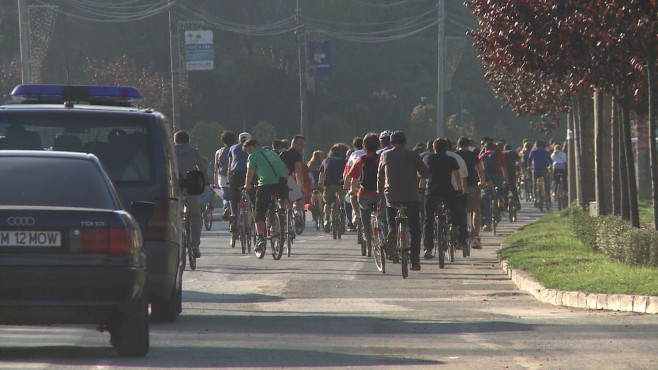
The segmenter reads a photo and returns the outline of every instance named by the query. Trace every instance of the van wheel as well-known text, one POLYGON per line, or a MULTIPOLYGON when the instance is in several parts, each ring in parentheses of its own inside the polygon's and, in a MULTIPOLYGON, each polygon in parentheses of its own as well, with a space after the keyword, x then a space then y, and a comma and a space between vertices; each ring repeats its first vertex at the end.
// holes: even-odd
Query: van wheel
POLYGON ((149 331, 148 306, 144 293, 139 300, 129 311, 119 313, 114 323, 110 327, 110 343, 117 351, 121 356, 138 357, 143 357, 149 352, 149 331))
POLYGON ((170 297, 166 299, 160 298, 154 299, 151 303, 151 321, 158 323, 170 323, 175 321, 178 315, 182 310, 182 296, 181 287, 174 293, 172 293, 170 297))

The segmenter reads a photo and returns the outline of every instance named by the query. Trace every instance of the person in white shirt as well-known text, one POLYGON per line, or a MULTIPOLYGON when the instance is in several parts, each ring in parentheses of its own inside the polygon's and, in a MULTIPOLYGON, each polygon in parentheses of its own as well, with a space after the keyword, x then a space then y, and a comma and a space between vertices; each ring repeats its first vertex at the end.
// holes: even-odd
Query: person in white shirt
POLYGON ((557 194, 558 178, 561 177, 562 179, 562 185, 563 191, 565 194, 568 190, 567 175, 568 171, 567 162, 568 158, 566 153, 560 149, 560 144, 556 143, 552 154, 551 155, 552 162, 552 167, 554 182, 553 195, 557 194))

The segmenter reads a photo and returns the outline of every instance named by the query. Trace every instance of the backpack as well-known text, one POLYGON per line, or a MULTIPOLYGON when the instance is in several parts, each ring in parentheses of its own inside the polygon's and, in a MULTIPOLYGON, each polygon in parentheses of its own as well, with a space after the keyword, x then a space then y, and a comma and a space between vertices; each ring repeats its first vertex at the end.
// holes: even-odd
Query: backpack
POLYGON ((484 168, 484 172, 489 173, 500 173, 500 166, 498 162, 496 157, 497 153, 494 152, 492 153, 483 154, 481 158, 484 168))
POLYGON ((378 170, 377 159, 381 156, 377 154, 375 156, 370 158, 366 158, 365 156, 361 157, 363 164, 361 177, 360 184, 363 189, 367 191, 377 191, 377 178, 378 170))

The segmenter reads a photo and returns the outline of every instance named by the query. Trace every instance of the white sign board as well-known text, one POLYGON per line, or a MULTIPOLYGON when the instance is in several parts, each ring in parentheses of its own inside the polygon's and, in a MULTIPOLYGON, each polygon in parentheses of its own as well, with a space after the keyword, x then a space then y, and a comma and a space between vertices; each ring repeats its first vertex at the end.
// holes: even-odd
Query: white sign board
POLYGON ((189 71, 203 71, 212 70, 214 67, 213 32, 211 30, 197 30, 193 31, 185 31, 185 53, 186 69, 189 71))

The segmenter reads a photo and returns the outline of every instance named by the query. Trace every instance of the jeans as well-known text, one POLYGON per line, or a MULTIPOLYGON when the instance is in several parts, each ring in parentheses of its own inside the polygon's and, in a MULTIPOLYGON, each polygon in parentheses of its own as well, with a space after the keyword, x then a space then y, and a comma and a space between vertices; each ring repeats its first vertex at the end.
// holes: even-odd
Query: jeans
POLYGON ((187 209, 187 216, 190 223, 191 237, 191 248, 199 247, 200 243, 201 230, 203 226, 203 223, 201 213, 201 206, 199 200, 200 196, 194 196, 186 195, 183 202, 187 209))
POLYGON ((387 201, 387 206, 386 208, 389 231, 397 232, 395 219, 397 215, 397 208, 393 208, 396 206, 402 205, 406 206, 406 212, 410 236, 410 260, 412 264, 420 264, 420 258, 421 230, 420 222, 419 207, 419 201, 395 202, 391 203, 387 201))
POLYGON ((371 240, 373 237, 373 231, 371 221, 371 214, 375 209, 378 202, 380 198, 377 196, 367 196, 363 197, 359 197, 358 199, 360 207, 360 214, 361 222, 363 229, 364 235, 367 240, 371 240))
POLYGON ((466 223, 466 213, 464 205, 465 199, 461 197, 456 197, 453 195, 443 195, 428 193, 425 205, 424 236, 425 250, 431 251, 434 247, 435 217, 435 213, 441 200, 450 210, 451 219, 450 221, 452 225, 458 227, 460 232, 459 239, 461 242, 468 240, 468 231, 466 223))

